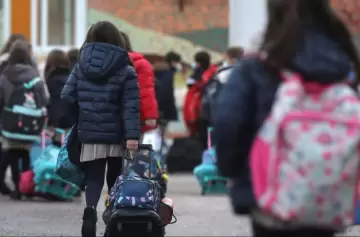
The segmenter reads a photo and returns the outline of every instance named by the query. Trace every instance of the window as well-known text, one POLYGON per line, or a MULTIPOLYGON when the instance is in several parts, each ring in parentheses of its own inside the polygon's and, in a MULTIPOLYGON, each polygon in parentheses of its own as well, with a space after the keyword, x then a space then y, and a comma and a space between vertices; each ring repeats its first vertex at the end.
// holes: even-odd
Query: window
POLYGON ((54 1, 49 0, 48 3, 48 45, 75 45, 75 8, 76 8, 74 0, 60 0, 54 1))
POLYGON ((3 0, 0 0, 0 45, 2 45, 5 41, 7 39, 4 39, 4 17, 3 4, 3 0))

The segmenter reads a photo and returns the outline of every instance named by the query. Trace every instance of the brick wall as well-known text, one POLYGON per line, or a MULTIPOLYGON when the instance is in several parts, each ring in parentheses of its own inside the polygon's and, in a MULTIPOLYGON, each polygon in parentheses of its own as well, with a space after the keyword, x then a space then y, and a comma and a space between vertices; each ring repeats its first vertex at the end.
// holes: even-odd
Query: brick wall
MULTIPOLYGON (((128 21, 136 26, 153 29, 159 32, 174 34, 184 32, 210 29, 213 28, 228 28, 228 10, 229 12, 228 0, 184 0, 185 6, 183 13, 179 9, 178 0, 88 0, 89 7, 105 12, 110 13, 123 19, 128 21)), ((360 34, 360 0, 331 0, 332 4, 336 11, 347 24, 354 34, 360 34)))
POLYGON ((182 13, 179 9, 178 0, 88 0, 88 7, 113 14, 139 27, 149 28, 161 32, 173 34, 183 32, 199 30, 205 30, 211 28, 219 28, 228 27, 228 0, 184 0, 184 10, 182 13))

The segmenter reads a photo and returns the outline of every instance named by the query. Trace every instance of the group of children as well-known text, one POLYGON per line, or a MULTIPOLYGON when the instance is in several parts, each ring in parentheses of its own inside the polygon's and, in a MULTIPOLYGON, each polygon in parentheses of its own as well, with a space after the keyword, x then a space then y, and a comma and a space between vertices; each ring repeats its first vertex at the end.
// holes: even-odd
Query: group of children
MULTIPOLYGON (((146 131, 156 127, 159 116, 154 84, 155 78, 152 66, 141 53, 133 52, 129 38, 124 32, 120 32, 112 23, 104 21, 95 24, 89 29, 84 44, 80 50, 72 50, 67 53, 60 50, 54 50, 50 52, 46 60, 44 75, 40 75, 31 50, 31 46, 22 35, 13 35, 5 46, 1 56, 0 97, 0 109, 2 116, 9 107, 9 99, 19 84, 25 87, 31 85, 31 97, 35 99, 34 107, 45 108, 47 133, 51 135, 54 144, 61 145, 60 138, 56 135, 55 128, 69 129, 75 125, 78 131, 78 141, 82 143, 80 161, 84 163, 86 175, 86 207, 84 211, 82 232, 83 236, 95 236, 97 219, 96 210, 104 183, 105 171, 107 184, 109 189, 113 186, 122 169, 122 158, 125 154, 125 150, 137 150, 141 134, 146 131), (42 79, 32 83, 37 77, 42 79)), ((15 137, 6 138, 4 128, 2 134, 2 147, 0 167, 0 192, 4 195, 10 194, 11 198, 19 200, 21 196, 19 189, 20 172, 30 169, 29 149, 32 143, 15 137), (14 183, 14 190, 10 190, 5 183, 5 174, 9 165, 11 169, 11 176, 14 183)), ((2 124, 6 124, 5 118, 2 117, 2 124)))
MULTIPOLYGON (((19 185, 20 173, 30 169, 30 162, 29 151, 32 143, 26 140, 13 138, 10 133, 6 133, 7 125, 12 117, 8 116, 4 113, 10 106, 14 106, 13 102, 14 98, 20 100, 24 97, 15 93, 19 90, 19 86, 33 81, 41 77, 36 60, 32 52, 31 46, 22 35, 13 34, 9 39, 5 45, 1 53, 0 72, 0 86, 1 84, 0 108, 2 116, 1 124, 3 125, 0 158, 0 193, 3 195, 9 195, 14 199, 21 199, 21 194, 18 189, 19 185), (9 166, 11 169, 11 177, 14 184, 14 190, 10 189, 5 182, 6 171, 9 166)), ((69 129, 74 121, 74 116, 62 114, 64 105, 60 102, 60 93, 72 69, 77 60, 78 50, 74 49, 67 53, 60 50, 54 50, 47 56, 43 80, 39 80, 31 91, 38 108, 46 108, 47 120, 48 118, 47 127, 49 131, 58 128, 69 129)), ((60 144, 60 137, 54 134, 53 140, 55 144, 60 144)))

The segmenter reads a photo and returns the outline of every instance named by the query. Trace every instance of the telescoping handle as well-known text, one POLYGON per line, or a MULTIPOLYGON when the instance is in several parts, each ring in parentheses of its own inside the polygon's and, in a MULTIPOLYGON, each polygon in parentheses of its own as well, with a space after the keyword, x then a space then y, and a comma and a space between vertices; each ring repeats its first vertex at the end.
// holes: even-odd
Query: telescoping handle
MULTIPOLYGON (((42 149, 45 149, 46 147, 46 139, 49 137, 46 132, 46 128, 45 130, 44 128, 41 134, 41 145, 42 149)), ((64 129, 56 128, 55 131, 56 133, 60 134, 61 137, 60 140, 62 146, 64 144, 65 136, 66 131, 64 129)))
POLYGON ((208 149, 210 150, 212 147, 211 134, 213 130, 214 129, 210 127, 209 129, 208 127, 207 136, 207 141, 208 149))
MULTIPOLYGON (((126 161, 132 161, 133 159, 131 151, 127 149, 125 152, 125 155, 123 161, 123 172, 124 170, 123 174, 125 175, 125 170, 127 166, 126 165, 126 161)), ((152 150, 153 152, 153 148, 151 144, 139 144, 138 147, 137 151, 147 150, 150 153, 152 150)), ((151 180, 151 174, 152 160, 150 155, 149 153, 149 177, 151 180)))

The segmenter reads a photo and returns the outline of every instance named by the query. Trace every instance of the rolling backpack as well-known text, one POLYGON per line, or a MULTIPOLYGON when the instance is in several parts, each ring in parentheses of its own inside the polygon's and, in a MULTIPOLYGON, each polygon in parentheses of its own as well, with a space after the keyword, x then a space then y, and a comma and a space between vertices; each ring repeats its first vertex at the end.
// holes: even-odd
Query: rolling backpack
MULTIPOLYGON (((34 190, 33 195, 35 196, 48 197, 52 200, 72 200, 75 196, 79 190, 79 187, 66 180, 63 179, 58 175, 55 172, 57 162, 57 158, 60 150, 60 147, 54 145, 49 142, 46 142, 45 131, 42 134, 42 143, 34 143, 30 152, 31 156, 31 163, 33 175, 34 190)), ((26 186, 26 172, 22 173, 22 177, 24 176, 24 186, 26 186)))
POLYGON ((4 107, 4 110, 2 114, 2 136, 8 139, 33 142, 34 141, 38 141, 46 120, 46 108, 40 106, 41 102, 39 101, 40 99, 35 91, 35 86, 42 81, 39 76, 26 83, 20 84, 13 84, 14 87, 8 101, 7 102, 4 107))
POLYGON ((283 82, 278 89, 275 101, 268 117, 259 131, 251 149, 251 165, 253 187, 258 206, 262 212, 285 222, 303 226, 312 226, 336 229, 343 229, 353 224, 358 196, 357 188, 359 179, 360 135, 360 102, 356 93, 348 84, 339 82, 327 86, 304 81, 301 75, 286 71, 282 72, 283 82))
POLYGON ((144 150, 134 153, 132 161, 127 163, 125 168, 130 176, 135 176, 140 177, 146 179, 156 180, 161 187, 160 194, 160 198, 164 198, 167 190, 167 186, 168 176, 166 172, 165 161, 164 163, 164 158, 160 153, 155 151, 151 149, 150 151, 144 150))
POLYGON ((216 153, 215 149, 211 143, 211 138, 212 128, 208 128, 208 149, 203 152, 202 159, 202 163, 194 168, 193 172, 197 179, 201 187, 201 194, 204 195, 210 193, 227 193, 227 185, 226 187, 227 179, 220 176, 216 164, 216 153))
MULTIPOLYGON (((157 236, 161 237, 164 236, 164 229, 163 222, 160 216, 161 194, 161 186, 156 180, 152 180, 151 177, 152 172, 149 172, 149 178, 141 177, 131 170, 127 170, 124 162, 124 170, 122 175, 118 177, 110 192, 109 204, 103 214, 103 220, 107 226, 105 236, 157 236)), ((150 152, 152 149, 151 145, 139 145, 139 150, 146 150, 150 152)), ((150 164, 153 160, 149 159, 150 164)))

